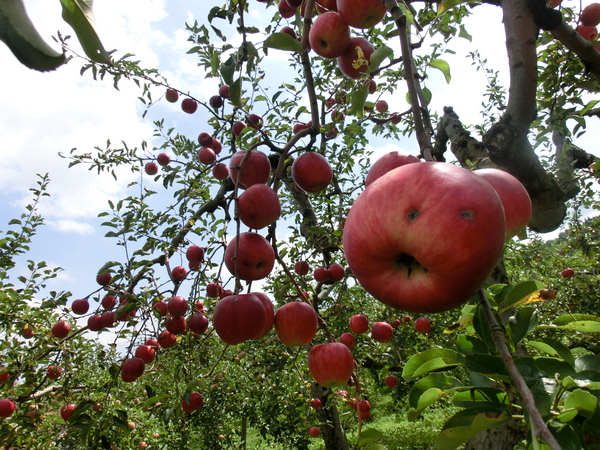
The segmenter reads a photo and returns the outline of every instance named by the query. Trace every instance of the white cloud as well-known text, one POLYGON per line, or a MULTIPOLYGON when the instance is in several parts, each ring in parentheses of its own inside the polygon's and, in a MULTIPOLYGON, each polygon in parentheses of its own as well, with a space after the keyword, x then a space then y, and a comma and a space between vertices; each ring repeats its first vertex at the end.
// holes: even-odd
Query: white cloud
POLYGON ((61 232, 71 232, 84 235, 93 234, 94 230, 93 226, 87 223, 73 220, 59 220, 55 221, 51 220, 47 220, 46 223, 49 226, 61 232))

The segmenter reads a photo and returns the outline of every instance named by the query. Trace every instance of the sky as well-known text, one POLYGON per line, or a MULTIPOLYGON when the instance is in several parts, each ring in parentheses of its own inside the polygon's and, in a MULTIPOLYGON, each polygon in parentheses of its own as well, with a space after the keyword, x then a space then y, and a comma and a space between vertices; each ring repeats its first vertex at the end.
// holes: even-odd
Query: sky
MULTIPOLYGON (((25 259, 46 260, 50 265, 64 267, 58 278, 50 283, 50 289, 72 291, 75 299, 96 289, 95 274, 105 261, 122 259, 121 249, 105 237, 97 214, 107 209, 107 199, 117 200, 128 195, 127 184, 140 176, 123 167, 116 183, 110 175, 98 175, 81 166, 68 169, 68 161, 60 156, 75 148, 91 152, 96 146, 104 147, 108 139, 114 143, 127 142, 129 146, 139 146, 143 140, 153 143, 153 120, 164 117, 166 126, 172 126, 193 140, 201 130, 207 114, 200 111, 193 116, 184 115, 177 106, 162 101, 152 107, 146 118, 142 118, 143 106, 137 99, 140 93, 135 84, 122 81, 119 92, 113 88, 111 80, 94 81, 89 74, 80 76, 81 61, 76 59, 54 72, 40 74, 21 65, 0 41, 0 80, 3 87, 0 98, 0 231, 7 231, 9 220, 20 215, 31 197, 29 190, 37 181, 36 174, 49 173, 51 181, 48 191, 52 197, 41 202, 40 211, 46 222, 34 239, 32 253, 25 259)), ((145 68, 157 68, 174 86, 204 101, 218 92, 217 79, 206 80, 194 57, 186 54, 191 45, 185 27, 185 22, 202 21, 209 8, 222 2, 192 2, 181 0, 104 0, 93 3, 97 29, 106 49, 117 49, 117 56, 132 52, 145 68)), ((481 108, 481 96, 473 93, 481 92, 486 81, 481 73, 459 71, 459 66, 466 70, 466 52, 475 48, 475 44, 486 41, 481 54, 489 60, 490 67, 503 70, 506 64, 502 25, 498 7, 482 5, 467 26, 473 37, 473 44, 463 39, 455 57, 446 58, 451 64, 453 79, 448 85, 440 73, 432 72, 427 86, 434 94, 431 109, 441 113, 443 105, 453 106, 465 124, 477 123, 481 108)), ((59 30, 63 35, 74 33, 62 19, 59 0, 25 0, 28 13, 44 39, 58 50, 59 46, 51 38, 59 30)), ((399 142, 388 142, 374 137, 370 144, 376 156, 395 149, 418 154, 416 140, 407 138, 399 142)), ((252 0, 250 18, 259 25, 274 13, 274 7, 265 12, 265 4, 252 0)), ((387 98, 391 111, 405 111, 408 107, 404 95, 405 90, 400 90, 401 94, 387 98)), ((270 66, 281 68, 286 56, 283 52, 270 51, 270 66)), ((281 72, 273 71, 273 85, 278 85, 281 72)), ((76 52, 82 53, 75 38, 70 42, 76 52)), ((239 36, 229 35, 232 43, 240 42, 239 36)))

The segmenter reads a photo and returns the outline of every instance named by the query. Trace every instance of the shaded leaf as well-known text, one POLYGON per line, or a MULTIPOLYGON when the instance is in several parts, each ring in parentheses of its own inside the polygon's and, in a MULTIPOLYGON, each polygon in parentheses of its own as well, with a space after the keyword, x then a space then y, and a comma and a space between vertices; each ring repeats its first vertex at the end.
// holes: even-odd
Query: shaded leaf
POLYGON ((351 106, 352 114, 358 117, 362 117, 364 113, 364 107, 366 99, 368 95, 368 86, 364 86, 359 89, 354 91, 352 94, 351 106))
POLYGON ((359 448, 376 441, 382 438, 384 435, 380 430, 370 428, 362 431, 357 441, 357 446, 359 448))
POLYGON ((441 71, 444 76, 447 83, 449 83, 451 80, 450 66, 447 61, 439 59, 435 59, 430 62, 431 66, 441 71))
POLYGON ((393 51, 389 46, 382 45, 375 50, 371 55, 369 59, 369 71, 373 71, 377 70, 385 58, 391 57, 393 55, 393 51))
POLYGON ((510 417, 501 411, 491 411, 487 408, 483 407, 476 407, 463 410, 451 417, 445 424, 434 445, 434 449, 439 450, 453 450, 474 436, 487 429, 496 427, 510 420, 510 417), (494 417, 497 413, 498 417, 494 417))
POLYGON ((266 39, 264 45, 269 48, 272 48, 280 50, 298 52, 302 52, 303 48, 301 42, 294 38, 290 35, 286 33, 273 33, 266 39))
POLYGON ((95 24, 92 10, 93 0, 60 0, 62 7, 62 18, 73 28, 82 47, 87 56, 93 61, 101 63, 110 63, 110 58, 103 46, 95 28, 95 24))
POLYGON ((463 356, 457 352, 449 349, 435 348, 426 351, 410 358, 405 366, 402 373, 402 377, 407 381, 411 380, 434 370, 447 369, 463 364, 463 356))
POLYGON ((525 307, 519 309, 516 314, 509 319, 509 328, 513 345, 516 347, 527 334, 535 330, 538 324, 538 313, 536 309, 532 307, 525 307))
POLYGON ((462 354, 484 354, 488 351, 487 347, 484 342, 474 336, 460 335, 457 339, 456 344, 457 350, 462 354))

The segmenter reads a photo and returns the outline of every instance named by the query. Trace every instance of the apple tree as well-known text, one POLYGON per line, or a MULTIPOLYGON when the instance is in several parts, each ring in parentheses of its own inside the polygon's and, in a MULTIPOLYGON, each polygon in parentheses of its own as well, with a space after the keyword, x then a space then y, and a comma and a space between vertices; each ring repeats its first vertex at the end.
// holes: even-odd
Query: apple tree
MULTIPOLYGON (((600 56, 593 43, 600 14, 540 0, 491 1, 478 5, 457 1, 428 2, 295 0, 268 1, 232 0, 187 26, 191 48, 205 77, 219 79, 220 89, 205 102, 192 86, 174 86, 127 55, 107 62, 91 58, 81 71, 118 84, 131 79, 142 89, 141 100, 149 110, 157 102, 173 102, 173 114, 203 114, 207 119, 193 140, 171 125, 171 117, 154 120, 155 138, 147 143, 70 151, 68 164, 116 174, 124 165, 140 175, 127 196, 100 213, 108 237, 123 249, 123 258, 98 268, 95 285, 73 302, 69 293, 48 293, 40 303, 34 296, 54 272, 31 262, 22 293, 6 284, 2 308, 6 307, 4 362, 10 375, 3 393, 8 401, 1 437, 8 446, 34 443, 40 434, 60 434, 66 445, 100 448, 148 444, 161 448, 247 448, 254 429, 266 442, 308 449, 317 438, 326 449, 383 448, 386 435, 367 425, 377 414, 368 399, 388 384, 398 404, 408 404, 407 418, 415 421, 436 401, 450 401, 460 410, 447 419, 434 448, 596 448, 598 443, 599 355, 589 338, 599 331, 592 289, 587 303, 564 311, 566 294, 578 297, 589 285, 568 284, 571 277, 597 281, 594 258, 585 259, 596 240, 581 240, 577 267, 557 277, 556 266, 543 260, 552 247, 538 237, 569 222, 573 231, 596 223, 575 221, 583 206, 597 206, 592 178, 597 171, 595 157, 575 144, 597 112, 591 94, 597 90, 600 56), (502 11, 508 60, 506 87, 473 43, 473 71, 486 73, 488 85, 482 101, 481 122, 471 128, 460 122, 460 104, 432 111, 432 73, 441 72, 446 81, 469 67, 451 67, 445 59, 459 40, 472 41, 465 18, 481 14, 484 7, 502 11), (414 138, 419 157, 392 152, 371 165, 367 148, 370 138, 398 141, 402 135, 414 138), (284 54, 292 76, 274 84, 272 54, 284 54), (385 98, 406 95, 408 110, 391 112, 385 98), (37 398, 49 418, 22 412, 37 398), (66 403, 76 405, 71 415, 58 413, 66 403), (102 346, 95 337, 109 338, 114 345, 102 346), (64 383, 52 385, 58 367, 64 383), (586 336, 572 341, 569 332, 586 336)), ((2 246, 2 274, 14 266, 11 257, 24 250, 40 220, 36 215, 23 216, 22 231, 9 233, 2 246)))

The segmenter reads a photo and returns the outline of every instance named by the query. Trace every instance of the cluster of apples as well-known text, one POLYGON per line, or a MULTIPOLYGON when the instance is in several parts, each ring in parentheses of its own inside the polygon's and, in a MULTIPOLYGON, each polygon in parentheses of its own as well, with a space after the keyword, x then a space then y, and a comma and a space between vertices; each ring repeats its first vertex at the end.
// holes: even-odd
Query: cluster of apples
POLYGON ((516 178, 498 169, 486 169, 471 171, 443 162, 422 162, 393 151, 376 162, 369 173, 365 189, 351 207, 345 223, 343 241, 346 260, 356 279, 372 296, 389 306, 405 311, 425 314, 449 310, 465 302, 484 285, 501 257, 505 241, 518 234, 530 222, 532 206, 528 193, 516 178))
POLYGON ((600 23, 600 3, 593 3, 586 6, 582 11, 579 20, 580 24, 576 27, 576 31, 585 39, 592 42, 598 38, 598 32, 597 27, 600 23))

